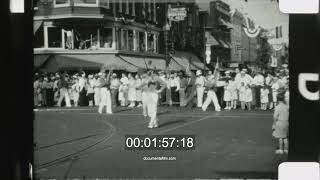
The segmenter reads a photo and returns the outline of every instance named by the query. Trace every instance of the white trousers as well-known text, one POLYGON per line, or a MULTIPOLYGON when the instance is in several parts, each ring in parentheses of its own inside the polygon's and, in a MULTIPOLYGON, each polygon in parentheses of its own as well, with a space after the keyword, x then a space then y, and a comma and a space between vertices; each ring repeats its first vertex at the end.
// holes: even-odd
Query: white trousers
POLYGON ((148 127, 151 128, 158 127, 157 111, 157 104, 155 103, 148 103, 147 108, 148 115, 150 118, 150 119, 148 127))
POLYGON ((207 97, 202 107, 202 110, 205 111, 206 111, 207 107, 211 104, 212 101, 214 105, 216 111, 220 111, 221 109, 221 108, 218 101, 216 94, 214 90, 209 90, 207 94, 207 97))
POLYGON ((148 100, 147 93, 146 92, 142 92, 141 98, 142 100, 142 102, 143 116, 145 116, 145 118, 148 114, 147 108, 148 104, 148 100))
POLYGON ((203 103, 204 88, 205 87, 197 87, 196 91, 197 89, 197 107, 202 107, 203 103))
POLYGON ((101 88, 97 88, 97 86, 94 90, 95 92, 94 97, 94 101, 96 106, 100 104, 100 98, 101 100, 100 96, 101 88))
POLYGON ((60 108, 63 98, 65 101, 66 107, 71 107, 70 96, 69 98, 68 90, 65 88, 61 88, 60 91, 60 96, 58 101, 58 105, 60 108))
POLYGON ((101 114, 103 110, 103 109, 106 105, 106 113, 108 114, 112 114, 112 110, 111 95, 110 90, 109 90, 106 88, 101 88, 100 93, 100 99, 101 97, 100 101, 99 108, 98 112, 101 114))

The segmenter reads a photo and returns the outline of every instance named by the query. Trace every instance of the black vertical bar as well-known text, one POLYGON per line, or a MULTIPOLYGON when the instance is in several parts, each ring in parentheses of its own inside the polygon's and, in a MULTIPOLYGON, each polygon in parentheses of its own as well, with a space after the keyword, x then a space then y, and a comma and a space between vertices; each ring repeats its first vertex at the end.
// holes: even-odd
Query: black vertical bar
MULTIPOLYGON (((290 161, 317 161, 319 151, 320 139, 320 101, 311 101, 304 98, 300 93, 298 89, 298 78, 300 73, 320 73, 320 69, 319 56, 320 58, 319 44, 320 20, 319 15, 290 15, 290 22, 289 29, 290 33, 289 46, 290 88, 290 107, 289 130, 289 155, 288 157, 290 161)), ((314 90, 318 89, 311 86, 309 88, 314 90)))

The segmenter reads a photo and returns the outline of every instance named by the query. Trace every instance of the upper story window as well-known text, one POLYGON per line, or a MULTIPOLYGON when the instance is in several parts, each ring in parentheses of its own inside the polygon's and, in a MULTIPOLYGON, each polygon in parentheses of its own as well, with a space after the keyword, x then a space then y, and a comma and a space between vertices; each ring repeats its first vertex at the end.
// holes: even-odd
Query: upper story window
POLYGON ((53 0, 54 6, 55 7, 61 7, 70 6, 70 0, 53 0))
POLYGON ((99 4, 99 0, 74 0, 74 5, 77 6, 98 6, 99 4))
POLYGON ((63 43, 63 39, 62 28, 58 27, 47 27, 48 41, 48 48, 63 48, 64 44, 63 43))

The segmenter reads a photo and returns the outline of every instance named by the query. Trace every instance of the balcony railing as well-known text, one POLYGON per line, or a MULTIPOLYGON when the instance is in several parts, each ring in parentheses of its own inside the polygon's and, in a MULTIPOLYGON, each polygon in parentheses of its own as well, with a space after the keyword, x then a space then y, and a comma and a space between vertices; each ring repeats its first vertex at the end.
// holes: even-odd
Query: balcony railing
POLYGON ((109 8, 109 0, 53 0, 53 7, 57 8, 62 7, 78 6, 79 7, 97 7, 101 6, 109 8))

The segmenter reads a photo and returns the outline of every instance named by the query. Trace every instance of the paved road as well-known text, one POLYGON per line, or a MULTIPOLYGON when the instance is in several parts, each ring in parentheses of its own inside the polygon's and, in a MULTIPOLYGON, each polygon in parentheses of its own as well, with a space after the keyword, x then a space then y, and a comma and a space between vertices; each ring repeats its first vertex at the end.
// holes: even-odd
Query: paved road
POLYGON ((166 178, 221 178, 225 177, 232 178, 275 178, 278 163, 286 157, 274 156, 275 142, 271 135, 272 111, 244 111, 240 110, 215 112, 210 109, 206 112, 195 109, 188 109, 161 107, 159 111, 160 127, 156 129, 147 129, 147 121, 141 114, 141 109, 120 109, 113 115, 98 115, 95 108, 67 109, 42 109, 36 112, 35 127, 35 168, 36 176, 40 178, 103 177, 122 178, 126 177, 135 178, 145 178, 149 177, 166 178), (196 149, 192 151, 130 151, 124 150, 124 138, 125 134, 188 134, 196 136, 196 149), (176 161, 142 161, 146 157, 176 157, 176 161))

